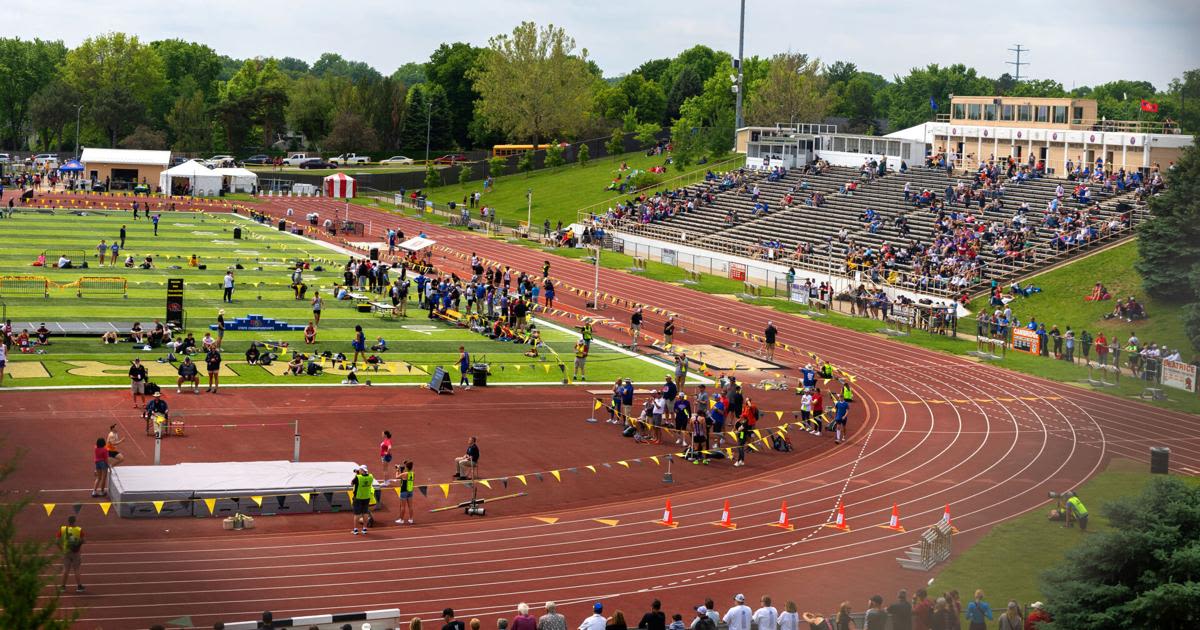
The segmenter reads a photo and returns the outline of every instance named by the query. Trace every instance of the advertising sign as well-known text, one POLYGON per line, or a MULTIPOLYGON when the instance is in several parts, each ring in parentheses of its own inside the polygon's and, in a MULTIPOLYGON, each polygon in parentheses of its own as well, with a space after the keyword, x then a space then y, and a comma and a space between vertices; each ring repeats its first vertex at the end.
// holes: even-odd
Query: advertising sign
POLYGON ((1041 341, 1036 332, 1023 328, 1014 328, 1012 336, 1012 348, 1017 351, 1026 352, 1030 354, 1036 355, 1040 354, 1041 348, 1041 341))
POLYGON ((1197 382, 1196 383, 1197 370, 1196 366, 1178 361, 1162 360, 1162 374, 1161 383, 1165 386, 1173 387, 1194 393, 1196 392, 1197 382))

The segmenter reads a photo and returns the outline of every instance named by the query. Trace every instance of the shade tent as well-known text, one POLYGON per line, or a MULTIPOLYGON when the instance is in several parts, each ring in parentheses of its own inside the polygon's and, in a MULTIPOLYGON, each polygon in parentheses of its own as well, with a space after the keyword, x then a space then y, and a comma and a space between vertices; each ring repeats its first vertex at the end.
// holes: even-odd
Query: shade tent
POLYGON ((172 194, 179 192, 199 196, 215 196, 219 194, 222 186, 222 176, 195 160, 190 160, 165 171, 160 176, 160 186, 163 191, 172 194))
POLYGON ((415 236, 399 244, 400 248, 407 251, 416 252, 436 244, 436 241, 420 236, 415 236))
POLYGON ((324 178, 323 183, 324 192, 326 196, 334 198, 351 198, 355 197, 356 189, 356 181, 352 178, 340 172, 328 176, 324 178))
POLYGON ((225 189, 231 192, 253 192, 257 185, 258 177, 255 173, 247 169, 238 167, 239 168, 218 168, 212 169, 212 172, 220 176, 225 189))
POLYGON ((61 172, 81 172, 84 170, 84 166, 77 160, 69 160, 57 169, 61 172))

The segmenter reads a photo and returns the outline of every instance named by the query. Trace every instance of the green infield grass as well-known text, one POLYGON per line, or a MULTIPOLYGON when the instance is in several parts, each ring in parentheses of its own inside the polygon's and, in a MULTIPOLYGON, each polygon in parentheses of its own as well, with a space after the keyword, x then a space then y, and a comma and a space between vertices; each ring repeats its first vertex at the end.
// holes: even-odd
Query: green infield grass
MULTIPOLYGON (((377 369, 359 367, 359 376, 380 383, 426 383, 435 366, 445 366, 457 382, 458 347, 463 345, 476 360, 490 364, 490 383, 560 383, 571 376, 576 333, 544 322, 539 323, 544 346, 535 358, 525 355, 529 345, 495 341, 465 329, 428 319, 427 313, 411 307, 404 318, 358 312, 352 301, 334 301, 329 291, 339 280, 345 255, 319 244, 234 216, 199 213, 163 213, 157 237, 146 219, 134 222, 129 212, 90 212, 82 216, 64 212, 23 212, 0 225, 8 244, 0 253, 0 310, 20 328, 23 322, 140 322, 147 331, 166 316, 166 279, 181 278, 185 281, 185 328, 200 340, 223 308, 227 325, 254 314, 302 327, 313 319, 310 299, 296 300, 289 276, 295 260, 308 260, 313 267, 303 274, 307 285, 326 299, 315 345, 305 345, 302 330, 264 331, 227 331, 223 343, 223 384, 339 383, 346 373, 328 361, 323 376, 284 376, 285 359, 268 366, 246 364, 244 354, 251 342, 267 342, 309 354, 326 351, 354 356, 350 344, 356 324, 362 326, 370 345, 382 336, 389 350, 375 353, 384 361, 377 369), (151 255, 155 267, 144 269, 99 264, 96 249, 102 238, 110 245, 123 224, 128 232, 121 258, 131 254, 137 263, 151 255), (52 266, 64 254, 75 262, 88 261, 89 269, 60 269, 30 266, 41 252, 52 266), (226 269, 237 265, 233 303, 223 303, 221 284, 226 269), (109 293, 93 291, 100 282, 80 278, 115 278, 109 293), (42 297, 41 281, 16 281, 16 277, 47 278, 50 297, 42 297), (233 240, 233 228, 241 227, 243 239, 233 240), (190 266, 193 254, 207 269, 190 266), (125 280, 127 296, 121 294, 120 281, 125 280)), ((132 358, 140 355, 158 383, 174 382, 174 366, 157 362, 167 354, 164 348, 148 350, 127 341, 106 345, 97 336, 52 338, 41 354, 11 351, 4 386, 116 385, 126 383, 125 373, 132 358)), ((607 344, 596 343, 587 359, 587 383, 608 383, 625 376, 639 382, 658 382, 671 369, 664 362, 631 355, 607 344)))

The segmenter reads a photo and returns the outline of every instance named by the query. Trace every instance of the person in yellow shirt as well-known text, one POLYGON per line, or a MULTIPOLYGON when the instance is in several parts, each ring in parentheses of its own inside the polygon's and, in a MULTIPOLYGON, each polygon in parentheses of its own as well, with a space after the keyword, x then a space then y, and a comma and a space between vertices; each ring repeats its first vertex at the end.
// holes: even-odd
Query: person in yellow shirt
POLYGON ((588 346, 581 338, 575 345, 574 349, 575 353, 574 370, 573 380, 586 380, 585 371, 585 365, 588 352, 588 346))
POLYGON ((85 592, 85 588, 81 581, 80 571, 81 559, 81 551, 84 541, 82 527, 76 525, 76 516, 70 515, 66 525, 60 527, 57 537, 57 544, 63 555, 63 575, 60 590, 65 590, 69 576, 73 570, 76 580, 76 592, 85 592))
POLYGON ((351 486, 353 495, 352 503, 354 519, 354 528, 351 533, 359 536, 361 524, 361 533, 365 535, 368 529, 369 519, 369 508, 375 492, 374 486, 375 480, 365 465, 358 467, 351 486))

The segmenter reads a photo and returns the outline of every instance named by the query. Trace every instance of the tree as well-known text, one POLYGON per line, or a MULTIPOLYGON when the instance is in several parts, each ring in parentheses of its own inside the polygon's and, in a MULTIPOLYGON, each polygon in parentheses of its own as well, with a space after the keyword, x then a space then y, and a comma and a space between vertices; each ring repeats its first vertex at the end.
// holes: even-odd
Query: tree
POLYGON ((1195 133, 1200 130, 1200 103, 1196 102, 1200 99, 1200 69, 1193 69, 1184 72, 1182 78, 1173 79, 1169 87, 1170 103, 1179 102, 1179 112, 1175 118, 1186 133, 1195 133))
POLYGON ((166 116, 165 122, 174 140, 172 144, 173 150, 186 153, 204 152, 211 148, 211 133, 212 121, 204 102, 204 97, 200 90, 196 90, 192 94, 179 96, 166 116))
POLYGON ((860 130, 872 125, 877 117, 874 95, 875 91, 869 79, 863 76, 856 76, 846 84, 842 94, 842 102, 841 113, 849 119, 849 125, 851 129, 860 130))
POLYGON ((310 66, 306 61, 292 57, 284 57, 278 60, 280 70, 286 74, 290 79, 297 79, 310 73, 310 66))
POLYGON ((0 95, 0 146, 7 148, 23 148, 26 128, 29 121, 29 108, 32 97, 56 76, 56 70, 67 52, 61 41, 46 41, 38 39, 26 41, 15 38, 0 38, 0 95))
POLYGON ((1140 110, 1140 103, 1141 99, 1155 100, 1157 92, 1152 84, 1146 81, 1119 80, 1095 86, 1091 90, 1088 97, 1097 100, 1098 117, 1113 120, 1136 120, 1144 117, 1140 110))
POLYGON ((179 96, 199 90, 205 101, 212 102, 217 96, 217 82, 221 72, 222 64, 219 55, 207 45, 175 39, 152 41, 150 47, 162 61, 166 84, 165 103, 174 103, 179 96))
POLYGON ((464 162, 459 164, 458 181, 460 185, 465 185, 470 181, 473 168, 470 163, 464 162))
POLYGON ((662 78, 672 63, 672 59, 668 58, 662 58, 660 59, 655 59, 644 62, 632 72, 642 75, 647 81, 652 81, 662 85, 662 78))
MULTIPOLYGON (((274 59, 255 58, 245 61, 240 69, 226 84, 221 97, 224 105, 245 108, 247 120, 250 124, 258 127, 261 132, 261 142, 263 146, 269 146, 275 142, 276 134, 285 128, 286 117, 285 113, 288 101, 287 80, 274 59)), ((241 148, 241 143, 231 145, 232 149, 237 150, 241 148)))
POLYGON ((619 155, 624 153, 624 134, 621 128, 613 130, 612 134, 606 144, 606 152, 615 159, 619 155))
POLYGON ((751 86, 751 90, 746 117, 747 124, 765 126, 781 122, 819 122, 825 117, 830 101, 825 95, 825 79, 819 74, 820 60, 809 60, 806 54, 798 53, 783 53, 770 58, 766 76, 751 86))
POLYGON ((166 78, 163 61, 154 49, 141 43, 137 37, 118 32, 87 39, 66 55, 62 68, 62 79, 89 100, 85 109, 93 123, 103 131, 112 145, 140 122, 153 103, 159 102, 166 90, 166 78))
POLYGON ((661 123, 666 110, 666 95, 661 86, 654 82, 648 81, 640 74, 634 73, 624 76, 616 87, 622 92, 629 107, 636 110, 635 119, 640 123, 661 123))
MULTIPOLYGON (((56 549, 47 543, 19 536, 17 521, 22 512, 33 507, 30 493, 17 490, 0 491, 0 569, 0 622, 0 627, 36 630, 69 630, 79 613, 73 612, 63 615, 59 611, 60 598, 56 590, 52 588, 54 578, 56 549)), ((16 471, 22 454, 19 452, 0 463, 0 487, 12 487, 5 483, 16 471)))
POLYGON ((508 157, 498 156, 494 156, 488 159, 488 175, 492 177, 497 177, 503 175, 507 169, 508 161, 508 157))
POLYGON ((637 126, 635 134, 635 138, 642 146, 642 148, 647 149, 656 144, 658 140, 657 136, 662 130, 661 126, 656 123, 644 123, 637 126))
POLYGON ((547 168, 555 168, 565 164, 564 149, 558 141, 554 140, 551 144, 547 146, 545 153, 544 166, 547 168))
POLYGON ((426 172, 424 180, 424 188, 435 188, 441 184, 441 178, 437 169, 433 165, 430 161, 426 166, 426 172))
POLYGON ((1028 80, 1017 83, 1011 88, 1008 94, 1015 97, 1064 97, 1068 95, 1061 83, 1047 79, 1040 80, 1028 80))
POLYGON ((1150 199, 1151 218, 1140 226, 1138 242, 1139 258, 1135 264, 1136 271, 1141 275, 1145 290, 1153 297, 1178 303, 1191 303, 1190 313, 1193 317, 1184 324, 1196 350, 1200 351, 1200 320, 1194 317, 1200 303, 1200 203, 1200 150, 1194 145, 1184 150, 1174 169, 1166 172, 1166 190, 1150 199))
POLYGON ((319 79, 312 76, 305 76, 292 82, 288 89, 288 104, 285 111, 285 117, 291 130, 302 133, 309 141, 315 142, 328 135, 332 124, 335 81, 319 79))
POLYGON ((400 146, 413 149, 426 147, 427 129, 428 124, 429 144, 432 148, 449 148, 453 146, 452 125, 452 115, 445 92, 439 85, 427 82, 414 86, 407 91, 404 120, 400 135, 400 146))
POLYGON ((324 141, 324 145, 328 150, 340 153, 354 152, 369 153, 378 149, 378 139, 374 129, 368 125, 361 115, 353 111, 346 110, 338 113, 335 117, 329 134, 324 141))
POLYGON ((700 94, 703 90, 704 81, 695 68, 689 66, 682 69, 671 86, 667 98, 666 108, 664 114, 664 120, 668 122, 678 118, 682 104, 689 98, 700 94))
POLYGON ((575 41, 561 28, 550 25, 540 30, 533 22, 523 22, 509 35, 499 35, 489 39, 489 50, 482 57, 480 65, 468 73, 480 97, 476 104, 476 114, 513 139, 527 139, 538 145, 543 139, 554 135, 573 137, 585 120, 591 94, 592 74, 587 62, 587 49, 575 52, 575 41))
POLYGON ((527 151, 520 154, 517 164, 517 170, 524 173, 528 176, 534 169, 533 151, 527 151))
POLYGON ((716 73, 720 67, 732 71, 731 57, 728 53, 720 52, 703 45, 697 45, 682 52, 673 60, 657 81, 661 85, 674 87, 680 76, 687 69, 691 69, 699 79, 701 85, 716 73))
POLYGON ((935 113, 930 104, 931 97, 943 112, 949 109, 949 94, 970 95, 989 94, 995 85, 991 80, 977 75, 975 70, 959 63, 944 68, 935 63, 923 68, 913 68, 907 76, 897 77, 887 93, 887 114, 891 128, 900 129, 913 126, 931 119, 935 113))
POLYGON ((587 166, 587 164, 590 158, 590 151, 588 145, 585 143, 581 143, 578 151, 576 160, 578 165, 582 168, 587 166))
POLYGON ((82 97, 72 87, 57 79, 47 84, 31 97, 29 104, 29 116, 34 127, 39 133, 43 150, 56 150, 65 144, 65 128, 76 120, 78 104, 82 103, 82 97))
POLYGON ((345 78, 354 83, 381 80, 382 76, 379 72, 364 62, 358 61, 348 61, 338 54, 329 52, 323 54, 312 64, 310 72, 313 76, 322 77, 328 76, 345 78))
POLYGON ((402 65, 391 75, 392 79, 400 82, 409 87, 422 83, 426 81, 425 70, 425 63, 410 62, 402 65))
MULTIPOLYGON (((718 71, 707 80, 701 93, 686 100, 681 108, 680 115, 674 127, 691 134, 694 129, 700 143, 698 153, 723 154, 732 148, 735 123, 735 102, 730 75, 718 71)), ((753 57, 743 60, 742 68, 744 81, 748 89, 744 99, 748 101, 753 98, 753 90, 768 73, 768 62, 753 57)))
POLYGON ((441 44, 432 54, 429 62, 425 64, 425 75, 428 81, 441 87, 445 93, 451 114, 451 125, 450 134, 455 143, 461 146, 470 146, 469 128, 474 116, 475 101, 479 98, 479 94, 468 77, 468 73, 478 64, 484 49, 460 42, 449 45, 441 44))
POLYGON ((1122 499, 1108 505, 1105 510, 1109 520, 1109 529, 1089 536, 1087 542, 1069 551, 1064 562, 1043 575, 1043 589, 1047 596, 1047 608, 1054 618, 1055 630, 1098 630, 1114 628, 1154 628, 1164 630, 1191 629, 1200 624, 1200 523, 1200 488, 1173 477, 1155 476, 1140 496, 1122 499))
POLYGON ((833 85, 840 83, 848 83, 860 73, 855 63, 844 61, 837 61, 825 67, 823 74, 828 84, 833 85))
POLYGON ((166 134, 143 124, 136 127, 133 132, 121 139, 119 147, 125 149, 162 150, 168 146, 166 134))

